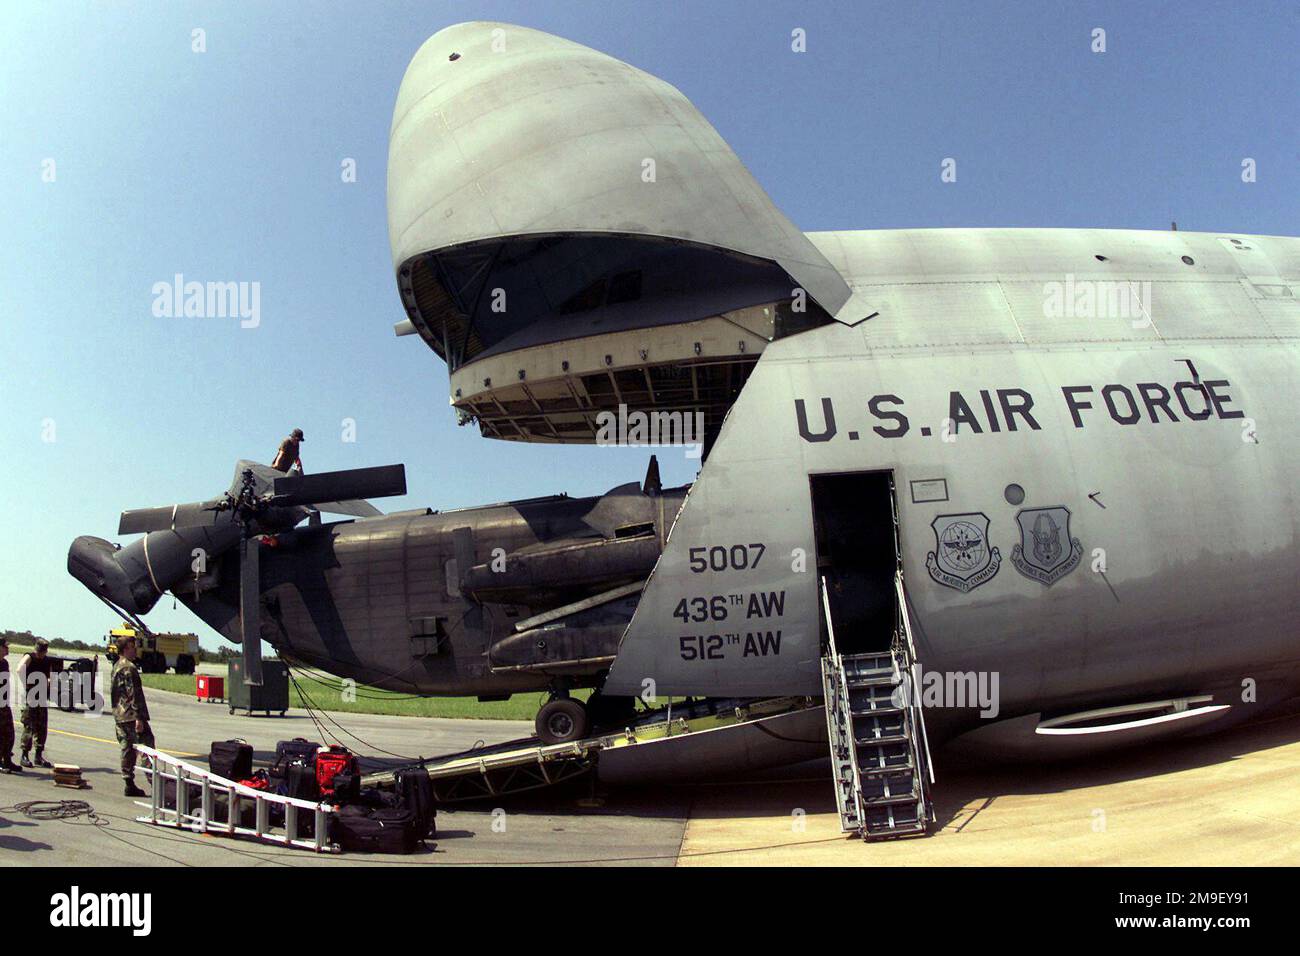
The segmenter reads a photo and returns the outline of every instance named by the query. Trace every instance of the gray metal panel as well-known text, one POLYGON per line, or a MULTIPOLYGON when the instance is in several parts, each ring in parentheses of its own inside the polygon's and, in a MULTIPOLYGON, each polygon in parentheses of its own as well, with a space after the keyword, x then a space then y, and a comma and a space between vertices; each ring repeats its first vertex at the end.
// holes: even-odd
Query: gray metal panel
MULTIPOLYGON (((785 433, 791 415, 787 366, 761 361, 732 410, 702 474, 689 493, 611 669, 606 688, 609 693, 641 693, 652 680, 655 694, 712 693, 725 686, 736 696, 821 693, 819 622, 812 521, 807 473, 801 463, 802 450, 785 433), (687 624, 673 614, 681 602, 716 596, 742 595, 741 605, 727 604, 725 620, 687 624), (749 598, 766 594, 783 594, 782 614, 749 617, 749 598), (723 547, 728 564, 746 563, 744 568, 693 570, 702 547, 706 556, 723 547), (745 558, 732 561, 732 548, 746 548, 745 558), (722 637, 722 645, 712 647, 714 634, 722 637), (773 648, 773 635, 779 635, 779 646, 773 648)), ((828 325, 841 333, 840 339, 856 338, 856 329, 828 325)), ((793 343, 810 336, 806 333, 785 341, 793 343)))
MULTIPOLYGON (((817 611, 808 474, 891 469, 897 481, 905 578, 914 604, 919 655, 926 670, 1000 673, 1003 717, 1036 705, 1194 691, 1213 681, 1300 668, 1293 623, 1300 610, 1300 534, 1296 524, 1300 444, 1292 421, 1300 397, 1296 342, 1265 338, 1191 342, 1151 341, 1043 348, 993 342, 967 348, 868 348, 876 318, 855 329, 832 325, 775 343, 763 354, 688 499, 613 665, 607 691, 638 692, 649 677, 659 694, 816 693, 817 611), (746 656, 726 647, 718 660, 683 659, 679 639, 695 631, 672 614, 682 597, 785 589, 783 628, 780 655, 746 656), (1010 559, 1022 536, 1003 490, 1013 482, 1024 487, 1026 508, 1067 507, 1083 556, 1078 568, 1049 586, 1016 571, 1010 559), (1203 382, 1223 382, 1226 416, 1122 423, 1110 416, 1099 391, 1110 384, 1160 383, 1167 387, 1192 378, 1185 359, 1192 359, 1203 382), (987 515, 989 544, 1001 552, 1001 570, 968 593, 943 586, 926 573, 938 516, 963 513, 987 515), (984 418, 979 391, 1008 387, 1022 389, 1032 397, 1037 428, 960 429, 953 443, 941 438, 955 390, 984 418), (689 548, 765 542, 769 561, 756 570, 690 571, 689 548), (899 437, 884 437, 871 429, 893 424, 871 416, 868 401, 880 394, 898 395, 910 427, 899 437), (822 398, 836 411, 837 433, 827 442, 808 442, 798 434, 794 401, 805 401, 812 432, 823 430, 822 398), (948 500, 912 502, 909 482, 946 478, 948 500), (1081 427, 1074 422, 1062 388, 1092 387, 1081 427), (792 570, 792 550, 809 552, 808 571, 792 570), (1105 575, 1093 568, 1104 557, 1105 575)), ((947 316, 916 311, 908 325, 918 337, 940 339, 947 316)), ((726 620, 708 626, 723 633, 757 628, 729 607, 726 620)), ((955 711, 936 713, 938 727, 966 719, 955 711)))
MULTIPOLYGON (((962 351, 980 347, 1001 350, 1041 346, 1129 344, 1143 346, 1177 342, 1292 339, 1300 335, 1300 239, 1131 230, 1007 229, 913 229, 808 234, 849 280, 857 297, 879 313, 859 326, 869 351, 913 350, 962 351), (1146 312, 1142 317, 1107 313, 1055 315, 1048 306, 1051 296, 1088 288, 1098 293, 1137 282, 1146 312)), ((824 338, 806 343, 812 351, 833 340, 824 338)), ((844 348, 844 340, 834 339, 834 348, 844 348)))
POLYGON ((846 283, 815 247, 775 206, 721 137, 681 93, 667 83, 604 54, 554 36, 508 24, 474 22, 449 27, 429 38, 412 59, 399 90, 391 129, 388 180, 389 233, 395 268, 417 254, 463 243, 512 235, 603 232, 677 238, 741 252, 778 263, 832 315, 850 298, 846 283), (643 160, 655 160, 655 182, 642 181, 643 160))
POLYGON ((852 284, 958 280, 985 280, 1001 277, 1058 279, 1064 271, 1092 278, 1207 278, 1242 275, 1300 275, 1300 238, 1143 230, 1019 228, 941 228, 812 232, 807 236, 852 284), (1247 252, 1229 252, 1223 240, 1251 246, 1247 252), (1192 265, 1182 261, 1183 255, 1193 259, 1192 265))

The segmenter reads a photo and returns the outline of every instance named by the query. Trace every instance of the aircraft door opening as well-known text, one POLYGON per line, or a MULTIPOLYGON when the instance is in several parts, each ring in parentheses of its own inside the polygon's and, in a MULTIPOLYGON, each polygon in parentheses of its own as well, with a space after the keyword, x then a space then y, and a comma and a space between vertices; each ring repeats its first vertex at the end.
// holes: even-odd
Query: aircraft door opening
POLYGON ((810 475, 818 574, 825 577, 833 627, 839 651, 846 654, 889 651, 894 633, 897 613, 894 580, 899 563, 895 527, 892 477, 889 471, 810 475))

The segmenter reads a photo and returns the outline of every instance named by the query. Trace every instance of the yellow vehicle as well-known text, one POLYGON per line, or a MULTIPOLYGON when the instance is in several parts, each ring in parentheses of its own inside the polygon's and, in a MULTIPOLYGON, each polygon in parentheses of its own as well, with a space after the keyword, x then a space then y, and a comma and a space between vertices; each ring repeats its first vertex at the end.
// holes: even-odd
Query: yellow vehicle
POLYGON ((117 642, 125 637, 136 637, 140 652, 136 662, 143 673, 165 673, 170 667, 178 674, 193 674, 200 654, 199 641, 196 634, 156 634, 138 629, 125 622, 120 627, 110 630, 106 657, 111 662, 115 662, 118 656, 117 642))

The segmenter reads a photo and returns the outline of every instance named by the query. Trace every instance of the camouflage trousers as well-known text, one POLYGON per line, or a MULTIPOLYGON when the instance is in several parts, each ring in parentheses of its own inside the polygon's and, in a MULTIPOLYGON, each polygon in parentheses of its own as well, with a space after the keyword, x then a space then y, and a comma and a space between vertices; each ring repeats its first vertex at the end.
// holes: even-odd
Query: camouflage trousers
POLYGON ((21 738, 21 749, 23 753, 30 752, 34 741, 36 750, 40 752, 44 749, 48 731, 48 707, 25 707, 21 714, 22 733, 21 738))
POLYGON ((137 743, 150 747, 155 747, 155 740, 150 725, 145 721, 143 731, 137 731, 135 721, 123 723, 116 723, 116 734, 121 750, 121 756, 120 765, 123 779, 131 783, 134 779, 134 773, 138 754, 134 748, 137 743))
POLYGON ((0 762, 10 760, 15 742, 15 732, 12 711, 6 702, 0 702, 0 762))

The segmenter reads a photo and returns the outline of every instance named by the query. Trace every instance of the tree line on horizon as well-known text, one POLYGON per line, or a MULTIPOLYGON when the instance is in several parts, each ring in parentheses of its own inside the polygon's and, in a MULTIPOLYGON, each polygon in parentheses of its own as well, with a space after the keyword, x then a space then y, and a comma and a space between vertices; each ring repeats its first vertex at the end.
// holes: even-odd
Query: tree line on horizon
MULTIPOLYGON (((51 650, 74 650, 84 652, 107 653, 107 640, 98 644, 94 644, 79 640, 71 640, 59 637, 47 638, 51 650)), ((233 646, 223 646, 214 652, 200 645, 198 663, 226 663, 230 658, 240 656, 240 648, 233 646)), ((32 646, 40 635, 36 635, 29 631, 18 631, 6 629, 0 633, 10 645, 32 646)), ((175 632, 153 632, 159 637, 179 637, 183 638, 198 637, 192 632, 181 633, 175 632)))

